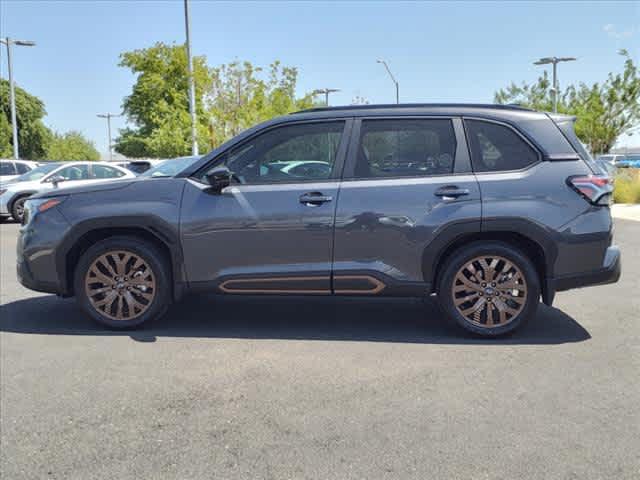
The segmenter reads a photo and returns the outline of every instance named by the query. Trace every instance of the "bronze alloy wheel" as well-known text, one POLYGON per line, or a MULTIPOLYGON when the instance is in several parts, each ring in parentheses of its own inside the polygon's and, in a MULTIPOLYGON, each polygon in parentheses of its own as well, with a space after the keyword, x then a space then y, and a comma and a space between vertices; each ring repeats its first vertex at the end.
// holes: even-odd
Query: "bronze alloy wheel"
POLYGON ((488 328, 502 327, 514 321, 523 310, 527 299, 527 283, 521 270, 510 261, 503 257, 483 255, 474 258, 461 267, 456 274, 452 286, 452 292, 453 302, 458 312, 468 321, 477 326, 488 328))
POLYGON ((149 264, 137 254, 124 250, 106 252, 93 261, 85 276, 85 292, 93 308, 101 314, 113 320, 125 321, 135 319, 144 313, 152 304, 156 293, 156 281, 154 273, 149 264))

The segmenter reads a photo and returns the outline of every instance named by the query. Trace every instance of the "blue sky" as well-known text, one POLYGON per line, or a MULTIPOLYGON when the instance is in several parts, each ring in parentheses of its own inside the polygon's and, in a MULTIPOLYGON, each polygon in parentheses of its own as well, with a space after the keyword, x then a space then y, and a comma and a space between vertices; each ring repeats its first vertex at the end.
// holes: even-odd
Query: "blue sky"
MULTIPOLYGON (((357 95, 374 103, 394 102, 394 87, 377 58, 386 59, 400 83, 401 102, 492 102, 494 91, 514 80, 534 80, 542 71, 531 62, 542 56, 577 56, 579 61, 559 66, 560 85, 580 81, 590 82, 603 80, 608 72, 621 70, 622 60, 616 53, 619 48, 627 48, 638 62, 640 55, 640 2, 424 2, 420 3, 376 2, 219 2, 191 0, 192 46, 195 55, 205 55, 212 66, 240 59, 265 67, 277 58, 286 65, 299 67, 299 93, 323 87, 341 88, 342 92, 332 95, 331 104, 348 104, 357 95)), ((35 48, 16 48, 14 55, 15 82, 43 100, 47 108, 46 124, 59 131, 78 129, 95 142, 100 151, 106 151, 106 125, 95 113, 120 111, 123 97, 129 94, 135 77, 128 71, 117 66, 120 52, 147 47, 157 41, 184 42, 183 4, 181 0, 95 1, 35 1, 1 0, 0 5, 0 36, 37 41, 35 48)), ((6 79, 6 56, 3 48, 0 71, 6 79)), ((124 119, 114 119, 114 127, 123 127, 124 119)), ((632 137, 624 143, 640 143, 632 137)))

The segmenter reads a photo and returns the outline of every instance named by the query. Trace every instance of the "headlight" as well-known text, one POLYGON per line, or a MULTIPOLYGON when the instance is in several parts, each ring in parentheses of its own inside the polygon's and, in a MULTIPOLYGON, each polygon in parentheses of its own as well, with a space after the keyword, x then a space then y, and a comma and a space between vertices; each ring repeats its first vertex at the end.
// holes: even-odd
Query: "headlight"
POLYGON ((8 189, 0 189, 0 195, 3 195, 7 190, 8 189))

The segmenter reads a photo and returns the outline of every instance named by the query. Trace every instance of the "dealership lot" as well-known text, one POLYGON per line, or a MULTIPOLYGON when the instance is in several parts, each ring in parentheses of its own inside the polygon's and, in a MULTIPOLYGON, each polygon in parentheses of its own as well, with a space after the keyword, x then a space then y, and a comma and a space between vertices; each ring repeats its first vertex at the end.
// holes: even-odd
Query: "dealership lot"
POLYGON ((637 478, 640 474, 640 269, 640 222, 616 220, 616 240, 623 253, 623 273, 620 283, 558 294, 555 308, 541 307, 536 320, 507 340, 477 340, 443 323, 433 300, 291 298, 192 297, 173 307, 165 318, 139 331, 119 332, 107 331, 83 317, 73 300, 32 292, 19 285, 15 274, 15 246, 18 224, 1 225, 0 254, 0 475, 4 478, 217 478, 371 479, 376 478, 552 478, 556 479, 637 478))

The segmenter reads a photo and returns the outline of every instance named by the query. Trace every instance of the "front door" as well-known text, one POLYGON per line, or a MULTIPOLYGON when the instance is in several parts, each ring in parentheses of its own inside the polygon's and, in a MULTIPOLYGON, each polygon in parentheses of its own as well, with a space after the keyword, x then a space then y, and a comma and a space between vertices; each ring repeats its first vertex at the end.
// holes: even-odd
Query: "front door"
POLYGON ((247 140, 216 159, 195 178, 188 179, 182 201, 181 230, 187 276, 192 287, 229 293, 280 293, 329 294, 331 290, 331 267, 334 221, 340 174, 346 149, 345 130, 350 121, 343 120, 292 124, 272 128, 247 140), (212 193, 203 179, 209 169, 225 164, 234 176, 234 183, 219 193, 212 193))
POLYGON ((481 198, 478 183, 471 169, 461 119, 436 117, 364 119, 356 122, 339 198, 336 220, 333 273, 333 289, 336 294, 380 294, 425 295, 430 291, 434 258, 438 251, 462 233, 479 232, 481 219, 481 198))

